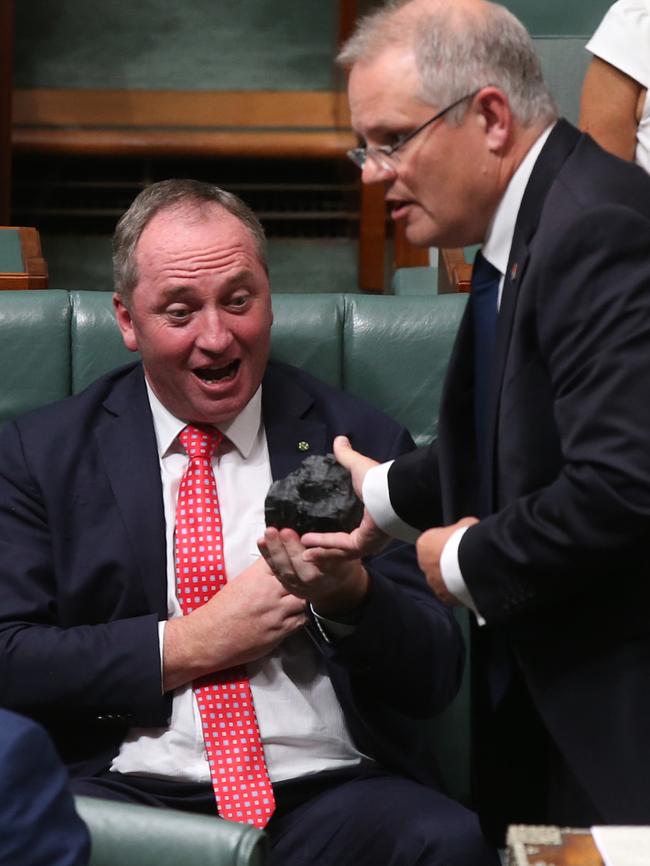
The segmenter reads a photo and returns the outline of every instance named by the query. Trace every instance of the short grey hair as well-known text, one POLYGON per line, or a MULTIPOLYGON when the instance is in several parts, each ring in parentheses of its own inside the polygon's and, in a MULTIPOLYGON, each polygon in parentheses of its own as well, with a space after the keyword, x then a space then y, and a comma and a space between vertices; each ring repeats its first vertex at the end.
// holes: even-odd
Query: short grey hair
MULTIPOLYGON (((547 125, 557 118, 557 108, 543 78, 540 62, 528 32, 518 19, 503 6, 490 2, 483 3, 475 10, 468 9, 464 4, 455 5, 453 0, 443 0, 429 6, 408 0, 390 0, 386 4, 360 21, 355 32, 345 44, 338 57, 339 63, 348 66, 369 61, 391 47, 403 46, 412 50, 422 87, 419 97, 440 109, 488 85, 495 86, 507 96, 515 118, 525 127, 547 125)), ((450 123, 459 122, 468 107, 464 104, 446 115, 450 123)))
POLYGON ((139 193, 117 224, 113 238, 113 266, 115 290, 127 304, 139 279, 137 268, 135 251, 142 233, 154 216, 164 210, 177 209, 199 210, 214 205, 220 207, 238 219, 250 233, 260 262, 267 270, 266 238, 262 224, 252 210, 237 196, 215 185, 189 179, 171 179, 152 184, 139 193))

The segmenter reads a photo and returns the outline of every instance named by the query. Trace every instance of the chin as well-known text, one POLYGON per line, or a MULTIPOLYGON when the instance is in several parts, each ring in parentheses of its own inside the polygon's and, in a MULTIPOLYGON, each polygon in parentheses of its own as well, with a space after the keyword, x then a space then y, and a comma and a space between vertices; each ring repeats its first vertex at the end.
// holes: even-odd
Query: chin
POLYGON ((407 225, 405 228, 405 236, 409 243, 418 247, 426 247, 442 245, 437 234, 433 228, 415 225, 407 225))

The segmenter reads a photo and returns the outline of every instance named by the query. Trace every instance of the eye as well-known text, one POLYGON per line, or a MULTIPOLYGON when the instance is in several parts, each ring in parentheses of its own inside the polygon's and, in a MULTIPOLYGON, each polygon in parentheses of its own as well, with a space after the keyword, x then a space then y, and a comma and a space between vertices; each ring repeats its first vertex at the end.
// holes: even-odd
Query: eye
POLYGON ((399 147, 406 140, 408 133, 397 133, 390 137, 391 139, 390 145, 393 149, 399 147))
POLYGON ((247 292, 239 292, 236 294, 232 295, 228 302, 228 306, 233 309, 238 310, 245 309, 248 304, 250 300, 250 294, 247 292))
POLYGON ((186 320, 190 315, 190 310, 185 306, 175 305, 167 308, 165 311, 166 316, 170 319, 176 322, 181 322, 186 320))

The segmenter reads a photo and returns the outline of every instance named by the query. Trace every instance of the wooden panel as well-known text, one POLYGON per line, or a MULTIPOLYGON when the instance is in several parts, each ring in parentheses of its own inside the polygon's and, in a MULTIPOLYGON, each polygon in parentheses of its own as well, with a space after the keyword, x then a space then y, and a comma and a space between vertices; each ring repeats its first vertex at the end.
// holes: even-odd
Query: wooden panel
POLYGON ((16 89, 14 93, 13 122, 16 127, 72 125, 87 128, 131 127, 136 128, 198 128, 259 127, 296 129, 335 128, 350 130, 350 118, 346 94, 334 91, 182 91, 116 90, 16 89))
POLYGON ((438 293, 467 292, 471 291, 471 281, 472 265, 465 260, 463 248, 445 248, 439 250, 438 287, 438 293))
POLYGON ((114 155, 181 155, 304 158, 344 158, 346 150, 356 145, 356 139, 351 129, 346 95, 338 92, 305 91, 286 93, 272 92, 88 91, 51 90, 15 90, 13 113, 13 143, 16 151, 35 153, 114 155))
POLYGON ((42 255, 39 232, 33 227, 14 227, 0 226, 0 232, 18 233, 22 263, 22 270, 15 270, 0 272, 0 290, 31 289, 46 289, 48 285, 48 278, 47 265, 42 255))
POLYGON ((383 185, 377 184, 369 185, 361 184, 361 207, 359 237, 359 286, 364 292, 381 293, 385 291, 386 214, 383 185))
POLYGON ((332 132, 294 132, 290 131, 262 132, 243 130, 236 132, 180 130, 132 130, 128 129, 98 130, 53 129, 36 128, 14 130, 13 143, 15 151, 23 153, 48 153, 65 155, 146 156, 198 156, 264 158, 343 158, 345 151, 356 144, 355 136, 332 132))

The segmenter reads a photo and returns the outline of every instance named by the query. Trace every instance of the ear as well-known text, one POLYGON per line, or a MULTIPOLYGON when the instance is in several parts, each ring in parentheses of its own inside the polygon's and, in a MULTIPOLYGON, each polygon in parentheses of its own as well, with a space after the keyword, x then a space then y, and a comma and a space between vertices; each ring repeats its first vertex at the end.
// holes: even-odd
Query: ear
POLYGON ((507 96, 499 89, 493 86, 489 86, 481 89, 475 98, 475 109, 485 136, 485 142, 490 152, 498 154, 502 152, 511 136, 513 124, 513 117, 507 96))
POLYGON ((136 352, 138 349, 136 336, 130 311, 124 302, 120 294, 114 292, 113 299, 113 303, 117 324, 120 330, 124 344, 129 351, 136 352))

